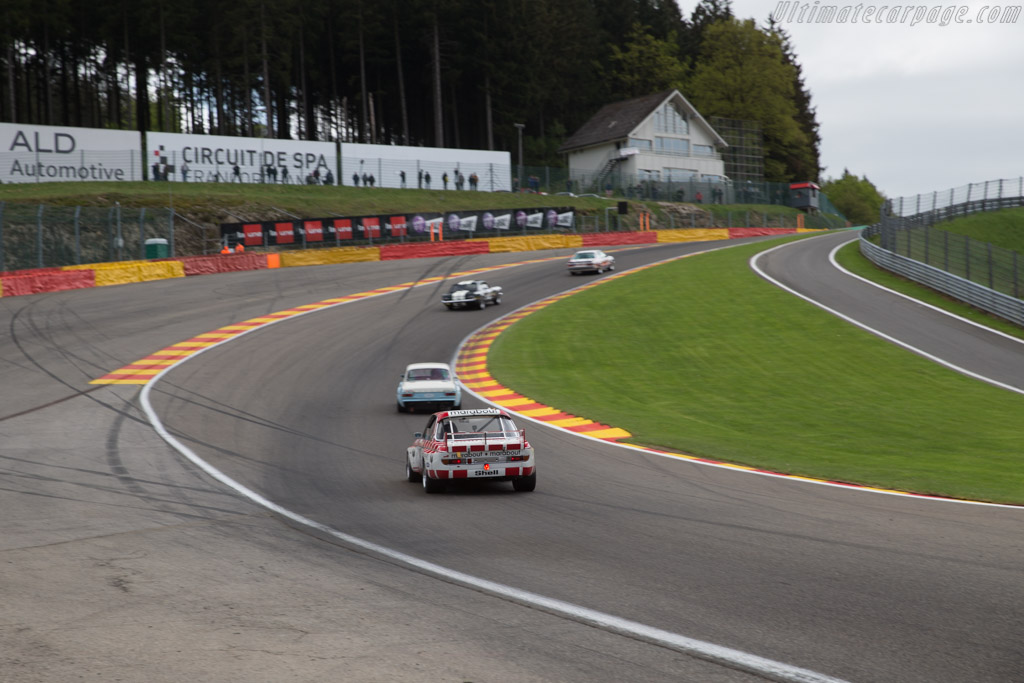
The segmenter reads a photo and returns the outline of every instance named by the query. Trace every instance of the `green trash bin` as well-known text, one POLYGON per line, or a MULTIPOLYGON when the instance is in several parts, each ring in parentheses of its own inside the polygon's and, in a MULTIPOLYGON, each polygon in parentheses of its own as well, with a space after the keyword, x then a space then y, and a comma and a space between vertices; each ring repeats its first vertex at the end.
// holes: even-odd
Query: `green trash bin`
POLYGON ((168 240, 163 238, 153 238, 145 240, 145 255, 147 259, 166 258, 169 256, 169 249, 168 240))

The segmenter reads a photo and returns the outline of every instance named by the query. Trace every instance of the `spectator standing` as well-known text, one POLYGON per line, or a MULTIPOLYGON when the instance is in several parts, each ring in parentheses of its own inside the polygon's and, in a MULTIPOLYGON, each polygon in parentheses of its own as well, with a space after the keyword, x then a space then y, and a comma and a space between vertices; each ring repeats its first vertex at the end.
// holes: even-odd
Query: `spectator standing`
POLYGON ((360 179, 358 173, 354 172, 353 171, 352 178, 354 188, 359 186, 360 179))
POLYGON ((320 173, 319 168, 315 168, 312 174, 314 184, 320 184, 320 173))
POLYGON ((241 182, 240 168, 236 162, 232 168, 233 173, 232 178, 232 182, 241 182))
POLYGON ((444 190, 447 190, 447 186, 449 179, 447 172, 445 172, 442 177, 443 187, 444 190))
POLYGON ((423 169, 419 169, 418 172, 418 189, 423 189, 424 175, 423 169))
POLYGON ((326 174, 325 173, 324 182, 325 185, 334 185, 334 179, 332 171, 329 168, 326 174))
POLYGON ((427 171, 424 175, 424 181, 426 189, 430 190, 431 181, 431 177, 429 171, 427 171))
POLYGON ((696 192, 696 201, 698 204, 702 204, 703 199, 703 195, 701 191, 696 192))
POLYGON ((186 161, 182 166, 181 170, 183 182, 188 182, 188 175, 190 168, 186 161))
POLYGON ((404 170, 400 170, 399 172, 400 180, 400 187, 403 189, 407 188, 406 187, 406 174, 404 170))
POLYGON ((470 189, 475 191, 478 187, 479 177, 475 172, 470 175, 469 179, 470 185, 470 189))
MULTIPOLYGON (((288 169, 285 165, 281 169, 281 182, 285 184, 289 183, 288 173, 288 169)), ((274 179, 276 183, 276 177, 277 173, 275 169, 274 179)))

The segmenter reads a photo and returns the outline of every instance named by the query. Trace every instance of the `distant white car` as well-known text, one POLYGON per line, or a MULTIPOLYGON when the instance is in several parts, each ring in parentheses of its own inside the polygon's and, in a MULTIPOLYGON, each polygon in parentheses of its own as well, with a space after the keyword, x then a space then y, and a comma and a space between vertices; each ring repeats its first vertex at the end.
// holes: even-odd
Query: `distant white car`
POLYGON ((421 407, 431 410, 446 408, 457 409, 461 407, 461 390, 457 379, 448 364, 431 362, 409 364, 401 376, 396 392, 397 408, 399 412, 411 411, 421 407))
POLYGON ((571 275, 587 272, 594 272, 599 274, 607 270, 611 271, 615 269, 615 258, 601 250, 595 249, 578 250, 567 262, 567 268, 571 275))
POLYGON ((515 491, 530 492, 536 489, 536 468, 533 448, 526 439, 524 430, 518 428, 508 413, 495 407, 437 412, 430 416, 423 432, 414 433, 414 442, 406 450, 406 479, 411 482, 421 482, 426 493, 441 493, 449 484, 472 479, 489 479, 495 481, 511 481, 515 491))
POLYGON ((491 285, 482 280, 468 280, 455 283, 451 286, 450 290, 442 296, 442 301, 449 310, 457 308, 465 308, 469 307, 483 309, 488 304, 500 304, 503 292, 502 287, 491 285))

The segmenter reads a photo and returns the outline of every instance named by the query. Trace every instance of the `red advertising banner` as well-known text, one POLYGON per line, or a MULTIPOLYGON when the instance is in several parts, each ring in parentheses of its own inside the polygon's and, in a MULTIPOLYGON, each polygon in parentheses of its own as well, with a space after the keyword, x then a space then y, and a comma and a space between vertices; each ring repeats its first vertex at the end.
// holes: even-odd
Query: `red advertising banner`
POLYGON ((362 220, 362 225, 365 238, 380 238, 380 219, 377 217, 367 217, 362 220))
POLYGON ((389 224, 391 237, 407 236, 407 231, 406 216, 391 216, 389 224))
POLYGON ((308 220, 303 222, 303 226, 305 233, 306 242, 319 242, 323 241, 323 228, 322 221, 318 220, 308 220))
POLYGON ((351 219, 333 219, 333 227, 336 239, 341 240, 345 240, 352 239, 352 223, 351 219))
POLYGON ((275 244, 289 244, 294 243, 295 237, 294 224, 291 222, 281 222, 273 224, 276 234, 275 244))
POLYGON ((245 224, 243 227, 243 241, 246 246, 262 246, 264 241, 263 224, 261 223, 255 223, 253 224, 245 224))

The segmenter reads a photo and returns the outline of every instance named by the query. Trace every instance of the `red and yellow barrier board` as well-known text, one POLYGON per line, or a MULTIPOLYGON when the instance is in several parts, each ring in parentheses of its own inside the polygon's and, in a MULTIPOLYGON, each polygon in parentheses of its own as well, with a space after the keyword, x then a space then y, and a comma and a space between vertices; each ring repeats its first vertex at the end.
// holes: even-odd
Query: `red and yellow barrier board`
POLYGON ((0 276, 0 296, 16 296, 83 288, 90 288, 95 286, 95 276, 93 270, 82 270, 75 272, 64 272, 57 270, 52 270, 48 272, 39 272, 25 271, 29 274, 15 274, 0 276))
POLYGON ((803 228, 690 228, 667 230, 650 230, 649 218, 641 231, 570 234, 529 235, 384 245, 377 247, 356 246, 263 253, 245 253, 103 263, 0 273, 0 296, 14 296, 88 287, 140 282, 167 278, 275 268, 463 255, 658 243, 710 241, 810 231, 803 228))
POLYGON ((410 243, 380 246, 380 260, 395 260, 413 258, 435 257, 489 253, 489 245, 487 240, 451 240, 444 242, 410 243))

